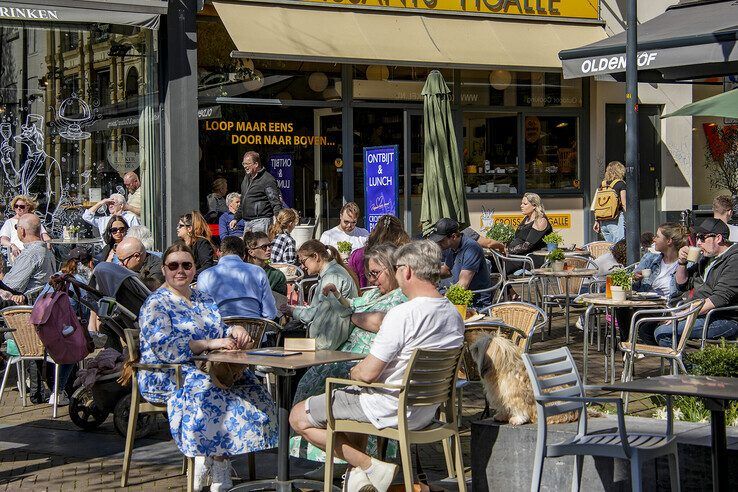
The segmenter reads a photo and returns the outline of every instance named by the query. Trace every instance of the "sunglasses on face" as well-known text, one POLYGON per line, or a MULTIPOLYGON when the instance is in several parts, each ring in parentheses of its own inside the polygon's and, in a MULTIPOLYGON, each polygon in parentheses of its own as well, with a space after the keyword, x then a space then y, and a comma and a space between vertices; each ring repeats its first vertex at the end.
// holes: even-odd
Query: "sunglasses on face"
POLYGON ((125 227, 113 227, 110 229, 110 233, 112 234, 121 233, 125 233, 127 230, 127 228, 125 227))
POLYGON ((192 270, 193 266, 194 266, 192 262, 186 261, 184 262, 171 262, 164 265, 172 272, 178 271, 180 267, 186 271, 192 270))
POLYGON ((266 244, 265 244, 257 246, 254 248, 252 249, 260 249, 264 251, 266 251, 273 247, 273 243, 268 243, 266 244))
POLYGON ((708 238, 716 237, 717 234, 697 234, 696 237, 697 241, 705 242, 708 238))
POLYGON ((139 251, 119 260, 122 263, 120 264, 126 265, 126 262, 135 256, 140 255, 139 251))
POLYGON ((177 229, 183 228, 190 227, 189 225, 180 223, 177 225, 177 229))
POLYGON ((28 207, 24 204, 16 204, 13 209, 24 210, 28 207))

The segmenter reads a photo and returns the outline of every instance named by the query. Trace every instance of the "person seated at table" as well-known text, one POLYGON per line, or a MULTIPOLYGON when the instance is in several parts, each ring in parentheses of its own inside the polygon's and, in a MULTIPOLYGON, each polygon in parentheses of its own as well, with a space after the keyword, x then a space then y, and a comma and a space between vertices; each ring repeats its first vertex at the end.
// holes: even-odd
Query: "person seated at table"
POLYGON ((17 304, 25 304, 25 298, 23 293, 45 285, 56 271, 54 255, 47 247, 41 236, 41 226, 40 219, 34 214, 26 214, 19 218, 16 228, 19 238, 24 243, 24 248, 15 260, 11 268, 0 282, 0 298, 6 301, 11 301, 17 304))
POLYGON ((228 205, 228 196, 231 195, 227 193, 228 186, 227 181, 224 177, 219 177, 212 182, 212 193, 207 195, 206 199, 208 208, 207 215, 209 216, 214 215, 217 219, 217 216, 224 213, 230 209, 228 205))
POLYGON ((265 388, 246 366, 240 379, 227 389, 222 389, 214 384, 209 375, 195 367, 193 357, 207 351, 251 348, 254 342, 242 326, 225 326, 215 301, 208 294, 189 288, 195 276, 195 261, 193 251, 184 242, 177 242, 168 248, 163 257, 165 284, 147 298, 140 311, 140 362, 144 364, 180 364, 182 384, 178 389, 174 370, 153 371, 141 370, 138 374, 138 383, 142 396, 149 402, 166 403, 170 431, 178 448, 186 456, 195 458, 195 490, 201 490, 209 474, 211 481, 210 491, 225 491, 231 487, 229 457, 276 447, 277 443, 277 421, 274 403, 265 388))
POLYGON ((211 296, 217 304, 222 316, 235 316, 272 319, 277 318, 277 311, 274 300, 266 274, 263 269, 255 265, 244 262, 245 246, 241 238, 231 236, 224 239, 221 244, 221 256, 218 264, 204 271, 198 279, 197 289, 211 296))
MULTIPOLYGON (((472 290, 487 289, 491 287, 491 278, 489 268, 481 246, 475 241, 460 233, 459 223, 455 219, 441 218, 433 227, 433 232, 427 237, 438 245, 445 254, 444 265, 442 265, 442 273, 449 272, 451 276, 451 283, 472 290)), ((482 308, 491 305, 491 292, 475 294, 473 304, 475 308, 482 308)))
MULTIPOLYGON (((514 238, 507 246, 508 253, 516 255, 527 255, 532 252, 547 248, 543 238, 554 230, 545 212, 540 196, 534 193, 526 193, 523 197, 520 208, 524 217, 516 229, 514 238)), ((510 262, 505 262, 506 273, 511 274, 523 268, 522 263, 510 262)), ((532 259, 535 266, 540 267, 545 260, 544 256, 533 255, 532 259)))
POLYGON ((272 224, 268 232, 269 239, 273 242, 271 252, 271 262, 285 264, 297 264, 296 245, 296 240, 290 235, 299 222, 299 214, 296 209, 288 208, 283 208, 277 215, 274 224, 272 224))
POLYGON ((391 215, 385 215, 380 217, 368 237, 366 243, 363 247, 356 249, 352 252, 348 261, 348 265, 356 274, 359 280, 360 289, 366 287, 369 283, 365 273, 365 252, 377 245, 384 244, 390 244, 397 246, 408 243, 410 239, 398 218, 391 215))
MULTIPOLYGON (((460 347, 463 342, 464 324, 456 308, 437 291, 436 284, 440 277, 441 251, 438 245, 430 240, 410 242, 398 248, 394 256, 398 286, 409 300, 389 310, 384 318, 367 357, 350 370, 350 379, 367 383, 400 384, 414 349, 451 349, 460 347)), ((398 426, 398 400, 395 393, 350 386, 333 390, 332 412, 335 419, 348 419, 371 423, 379 429, 398 426)), ((386 491, 397 471, 397 465, 381 461, 366 454, 364 437, 337 433, 335 437, 335 455, 353 467, 346 475, 346 491, 371 490, 386 491)), ((290 423, 295 432, 319 448, 325 449, 326 437, 326 395, 317 395, 297 404, 291 412, 290 423)), ((411 408, 408 417, 409 429, 422 429, 432 422, 436 413, 437 404, 411 408)))
MULTIPOLYGON (((366 270, 371 285, 377 287, 366 292, 361 296, 351 299, 343 298, 334 284, 327 284, 323 289, 323 293, 334 308, 350 320, 350 333, 348 339, 336 350, 367 355, 386 314, 390 309, 407 301, 397 282, 393 256, 397 248, 394 244, 384 243, 369 248, 364 258, 366 270)), ((325 380, 330 377, 347 378, 353 362, 311 367, 299 381, 294 400, 295 404, 312 396, 325 394, 325 380)), ((323 451, 313 446, 299 436, 294 436, 291 441, 291 455, 321 462, 326 459, 323 451)), ((323 466, 305 477, 322 480, 323 466)), ((370 443, 370 448, 375 448, 376 441, 370 443)))
POLYGON ((732 243, 738 242, 738 225, 734 225, 730 223, 733 216, 733 211, 735 206, 735 202, 732 196, 728 195, 718 195, 713 200, 713 217, 717 219, 721 220, 727 224, 730 232, 729 239, 732 243))
POLYGON ((224 238, 233 236, 236 237, 242 237, 244 233, 245 221, 242 219, 236 222, 235 226, 231 229, 230 223, 233 219, 236 212, 240 206, 241 202, 241 194, 236 192, 232 192, 227 195, 225 199, 227 210, 221 214, 218 221, 219 227, 219 236, 222 242, 224 238))
POLYGON ((340 255, 336 249, 313 239, 302 244, 298 250, 298 258, 307 275, 317 275, 318 280, 316 289, 309 306, 298 306, 284 305, 280 307, 283 313, 292 317, 292 329, 298 329, 294 322, 304 325, 307 329, 308 336, 316 339, 316 349, 335 350, 347 340, 350 332, 350 322, 348 318, 342 317, 331 305, 324 290, 327 285, 332 284, 341 296, 348 299, 356 297, 358 293, 358 281, 353 273, 343 262, 340 255))
POLYGON ((124 196, 115 192, 108 198, 102 200, 96 203, 83 212, 82 219, 91 225, 96 226, 101 237, 103 236, 109 224, 113 217, 122 217, 126 223, 127 226, 140 225, 139 217, 131 212, 125 210, 126 200, 124 196), (103 205, 107 206, 108 215, 96 216, 96 212, 103 205))
MULTIPOLYGON (((10 253, 13 258, 17 257, 24 248, 24 244, 20 239, 16 230, 16 225, 21 217, 36 210, 37 204, 36 200, 26 195, 17 195, 12 200, 10 204, 15 215, 5 220, 0 230, 0 244, 4 247, 10 248, 10 253)), ((47 242, 52 239, 41 224, 41 238, 47 242)))
POLYGON ((596 280, 605 280, 606 276, 615 268, 622 267, 627 263, 627 247, 626 240, 622 239, 611 246, 607 252, 601 255, 592 261, 597 265, 597 273, 592 277, 596 280))
POLYGON ((506 250, 506 246, 504 243, 492 239, 480 234, 480 233, 471 227, 467 227, 461 231, 463 235, 475 241, 483 248, 492 250, 497 251, 502 254, 504 254, 506 250))
POLYGON ((215 247, 212 241, 210 230, 207 223, 200 212, 194 210, 191 212, 180 216, 177 227, 177 235, 186 245, 192 249, 194 255, 196 268, 195 280, 201 272, 215 264, 215 247))
POLYGON ((338 242, 350 242, 353 250, 362 247, 366 243, 369 233, 366 229, 356 226, 360 217, 360 210, 357 204, 353 202, 347 202, 341 209, 339 215, 339 225, 322 233, 319 241, 325 245, 337 248, 338 242))
MULTIPOLYGON (((709 326, 705 327, 705 316, 714 309, 729 306, 735 306, 738 302, 738 245, 728 242, 730 230, 723 221, 713 218, 707 218, 695 229, 698 245, 702 254, 701 259, 695 263, 687 262, 689 246, 683 246, 679 251, 676 270, 674 275, 677 289, 682 293, 694 287, 693 298, 706 300, 694 325, 690 338, 697 339, 702 338, 702 330, 707 329, 707 339, 735 339, 738 335, 738 312, 732 311, 718 314, 711 318, 709 326)), ((652 333, 645 327, 639 331, 639 336, 647 343, 668 347, 672 346, 673 325, 669 324, 657 327, 652 333)), ((676 326, 677 336, 681 336, 685 326, 684 320, 676 326)))
POLYGON ((287 283, 285 274, 279 270, 270 265, 272 243, 267 234, 261 231, 247 231, 244 235, 244 241, 246 249, 245 261, 260 267, 265 271, 271 290, 282 295, 287 295, 287 283))
POLYGON ((116 255, 118 245, 125 237, 129 229, 129 225, 123 216, 119 215, 113 215, 107 223, 106 227, 102 234, 103 239, 105 246, 95 259, 99 262, 118 262, 118 258, 116 255))
POLYGON ((159 287, 164 283, 164 277, 162 271, 162 260, 158 256, 148 253, 142 242, 136 238, 127 236, 117 245, 117 256, 121 265, 132 271, 136 272, 139 278, 149 290, 153 291, 159 287))

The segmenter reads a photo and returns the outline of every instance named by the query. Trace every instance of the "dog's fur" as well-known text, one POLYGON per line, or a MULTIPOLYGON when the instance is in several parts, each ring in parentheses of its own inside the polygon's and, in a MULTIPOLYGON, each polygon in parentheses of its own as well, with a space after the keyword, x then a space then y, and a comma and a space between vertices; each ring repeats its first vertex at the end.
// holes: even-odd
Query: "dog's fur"
MULTIPOLYGON (((470 353, 477 366, 490 407, 495 410, 494 420, 508 422, 514 426, 537 421, 537 411, 531 383, 522 359, 520 349, 508 339, 500 336, 483 336, 476 340, 470 347, 470 353)), ((577 410, 546 418, 549 424, 572 422, 577 421, 578 415, 577 410)))

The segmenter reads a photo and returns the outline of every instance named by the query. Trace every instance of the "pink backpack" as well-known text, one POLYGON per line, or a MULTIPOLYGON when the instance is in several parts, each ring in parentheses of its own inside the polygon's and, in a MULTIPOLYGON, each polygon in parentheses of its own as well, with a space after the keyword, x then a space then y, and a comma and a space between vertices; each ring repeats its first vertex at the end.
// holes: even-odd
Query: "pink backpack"
POLYGON ((47 352, 56 363, 63 364, 73 364, 79 362, 94 350, 94 343, 87 329, 82 327, 77 316, 72 307, 68 296, 69 282, 61 281, 56 284, 55 290, 42 295, 35 303, 29 320, 35 325, 37 333, 47 352))

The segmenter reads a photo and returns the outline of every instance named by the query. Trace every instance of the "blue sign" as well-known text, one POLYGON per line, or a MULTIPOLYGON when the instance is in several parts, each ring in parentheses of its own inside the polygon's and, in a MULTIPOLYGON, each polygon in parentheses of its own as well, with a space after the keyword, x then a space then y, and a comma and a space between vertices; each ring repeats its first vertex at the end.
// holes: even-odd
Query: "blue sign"
POLYGON ((398 216, 398 190, 399 182, 398 177, 399 157, 398 146, 369 147, 364 147, 364 156, 365 212, 367 219, 368 231, 372 230, 382 215, 398 216))
POLYGON ((289 207, 294 207, 294 174, 293 153, 282 153, 269 156, 267 170, 276 180, 282 195, 283 202, 289 207))

